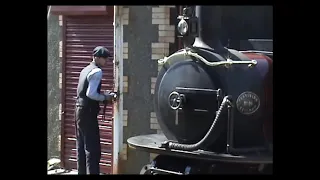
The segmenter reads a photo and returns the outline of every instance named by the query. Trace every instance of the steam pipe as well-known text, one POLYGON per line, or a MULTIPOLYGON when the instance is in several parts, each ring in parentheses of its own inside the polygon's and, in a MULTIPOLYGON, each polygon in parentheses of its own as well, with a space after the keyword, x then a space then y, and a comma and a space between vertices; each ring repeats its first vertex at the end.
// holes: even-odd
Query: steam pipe
POLYGON ((193 46, 213 49, 216 51, 221 52, 225 52, 226 50, 223 46, 220 40, 221 34, 221 20, 222 14, 221 7, 219 6, 195 6, 195 15, 198 19, 199 33, 199 37, 196 37, 193 46))

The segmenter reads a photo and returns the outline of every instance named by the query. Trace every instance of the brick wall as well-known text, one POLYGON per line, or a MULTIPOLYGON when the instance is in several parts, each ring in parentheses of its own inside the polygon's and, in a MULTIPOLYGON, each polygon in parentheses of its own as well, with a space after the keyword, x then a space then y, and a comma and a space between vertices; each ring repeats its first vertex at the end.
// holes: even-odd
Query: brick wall
MULTIPOLYGON (((171 54, 176 50, 176 45, 175 20, 177 16, 174 12, 176 11, 175 6, 160 6, 152 8, 152 24, 158 25, 158 41, 152 43, 151 47, 152 51, 152 60, 157 62, 157 60, 162 58, 171 54)), ((150 113, 150 128, 156 130, 156 133, 160 134, 162 131, 157 121, 156 114, 154 111, 150 113)), ((151 94, 154 94, 155 88, 154 90, 157 77, 155 76, 150 78, 151 80, 151 94)), ((151 161, 159 154, 150 153, 149 160, 151 161)), ((160 70, 162 65, 158 65, 158 73, 160 70)))
POLYGON ((121 153, 121 158, 124 162, 124 173, 139 173, 142 167, 157 155, 128 148, 126 143, 129 137, 146 134, 161 133, 161 131, 155 114, 153 105, 155 84, 159 68, 157 60, 169 55, 174 50, 176 40, 175 35, 175 22, 171 21, 177 17, 172 17, 172 13, 175 9, 175 6, 125 6, 122 16, 123 20, 126 23, 123 28, 123 34, 124 80, 124 116, 123 114, 124 147, 121 153))
MULTIPOLYGON (((119 173, 126 173, 126 169, 125 164, 127 160, 128 149, 127 146, 126 139, 124 139, 123 143, 122 148, 120 151, 120 158, 119 156, 120 166, 119 173), (122 163, 122 167, 121 165, 122 163)), ((129 7, 123 7, 121 16, 124 27, 125 29, 129 24, 129 7)), ((125 39, 123 41, 123 60, 124 62, 128 61, 128 54, 129 50, 128 45, 128 41, 127 43, 125 39)), ((129 83, 128 76, 124 75, 123 78, 123 93, 127 94, 129 89, 129 83)), ((128 126, 128 111, 125 107, 123 110, 123 126, 126 127, 128 126)))
POLYGON ((48 21, 48 32, 47 37, 48 41, 47 46, 48 44, 48 64, 47 69, 48 91, 48 118, 47 122, 48 126, 47 142, 48 146, 47 154, 47 158, 58 157, 60 156, 60 132, 61 118, 60 114, 61 110, 60 98, 61 86, 61 60, 62 54, 60 50, 62 50, 62 42, 60 41, 61 33, 62 17, 57 16, 55 15, 51 15, 48 21))
MULTIPOLYGON (((152 24, 154 24, 158 26, 158 39, 157 41, 152 43, 152 60, 156 61, 159 59, 169 55, 170 51, 169 50, 170 44, 176 43, 175 42, 175 24, 171 22, 170 24, 170 14, 171 16, 170 10, 174 8, 176 6, 160 6, 158 7, 153 7, 152 10, 152 24)), ((158 71, 160 70, 161 66, 158 66, 158 71)))
MULTIPOLYGON (((158 62, 157 61, 157 60, 170 55, 170 54, 169 48, 171 43, 172 45, 175 41, 175 25, 172 23, 170 23, 170 9, 175 8, 175 6, 160 6, 158 7, 153 7, 152 10, 152 24, 154 24, 158 26, 158 38, 157 42, 153 42, 151 45, 152 55, 152 61, 158 62)), ((157 133, 161 133, 160 126, 159 126, 157 121, 155 112, 151 112, 150 115, 150 128, 153 129, 157 130, 157 133)), ((155 76, 150 78, 151 84, 151 94, 154 94, 154 90, 157 77, 155 76)), ((161 65, 158 65, 158 73, 161 68, 161 65)))
POLYGON ((126 143, 128 138, 137 135, 154 133, 150 128, 149 120, 150 118, 150 111, 152 111, 150 104, 152 98, 150 91, 150 77, 157 72, 157 66, 151 60, 151 43, 156 40, 156 28, 152 26, 152 19, 151 6, 128 6, 124 7, 122 16, 124 24, 123 29, 123 55, 124 59, 123 63, 124 69, 123 73, 124 77, 123 79, 124 83, 124 92, 123 96, 124 100, 123 104, 124 112, 123 142, 124 147, 121 152, 122 168, 122 173, 138 174, 143 166, 149 162, 149 155, 148 153, 128 148, 126 143))

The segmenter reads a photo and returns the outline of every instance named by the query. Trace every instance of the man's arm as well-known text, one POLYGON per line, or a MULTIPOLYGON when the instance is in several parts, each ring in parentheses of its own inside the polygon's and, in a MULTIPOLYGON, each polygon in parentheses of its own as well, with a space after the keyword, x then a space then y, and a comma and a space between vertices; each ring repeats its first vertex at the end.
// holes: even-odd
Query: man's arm
POLYGON ((98 93, 97 91, 98 85, 99 87, 100 82, 102 79, 102 70, 99 68, 95 68, 88 74, 87 79, 89 83, 86 94, 90 99, 98 101, 104 101, 106 98, 107 97, 103 95, 98 93))

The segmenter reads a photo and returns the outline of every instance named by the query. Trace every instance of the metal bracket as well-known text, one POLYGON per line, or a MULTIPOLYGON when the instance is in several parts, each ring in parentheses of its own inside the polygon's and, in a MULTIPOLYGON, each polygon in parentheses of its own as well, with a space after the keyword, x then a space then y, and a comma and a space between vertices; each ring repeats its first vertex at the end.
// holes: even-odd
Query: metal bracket
POLYGON ((166 170, 153 167, 150 167, 151 172, 154 173, 152 172, 159 174, 166 174, 179 175, 183 175, 183 173, 171 171, 170 170, 166 170))

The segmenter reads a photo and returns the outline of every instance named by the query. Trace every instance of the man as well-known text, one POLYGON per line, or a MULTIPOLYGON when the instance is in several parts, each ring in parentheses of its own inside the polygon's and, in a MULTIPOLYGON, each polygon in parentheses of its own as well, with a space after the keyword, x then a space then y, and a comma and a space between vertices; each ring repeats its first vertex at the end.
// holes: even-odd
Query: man
POLYGON ((100 163, 101 154, 100 137, 97 116, 100 110, 99 103, 100 101, 105 103, 110 102, 115 99, 115 93, 111 93, 107 91, 101 94, 100 92, 101 86, 102 72, 101 67, 103 67, 110 56, 110 53, 105 47, 99 46, 93 50, 93 61, 86 67, 82 70, 79 77, 79 81, 77 89, 77 96, 75 114, 76 126, 77 148, 77 158, 78 174, 100 174, 99 161, 100 163))

